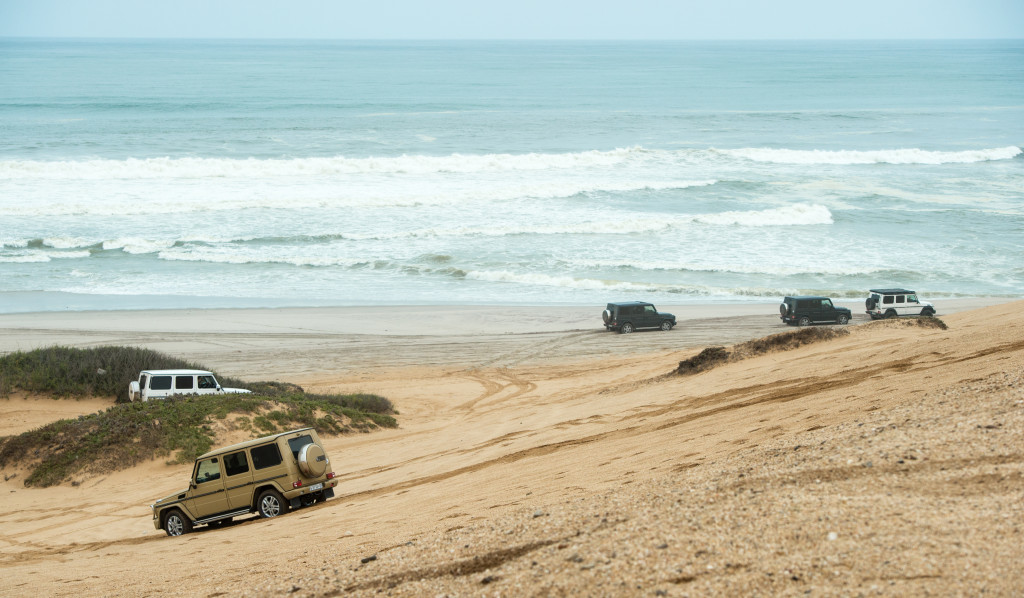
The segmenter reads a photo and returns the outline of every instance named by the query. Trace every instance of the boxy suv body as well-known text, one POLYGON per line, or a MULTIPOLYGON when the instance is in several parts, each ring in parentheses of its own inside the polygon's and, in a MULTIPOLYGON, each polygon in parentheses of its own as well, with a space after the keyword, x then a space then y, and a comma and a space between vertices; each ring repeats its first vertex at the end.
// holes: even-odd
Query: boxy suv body
POLYGON ((197 525, 217 525, 250 513, 256 513, 264 519, 285 513, 290 509, 332 499, 337 481, 316 431, 312 428, 304 428, 244 442, 208 452, 196 459, 187 489, 162 498, 151 506, 154 526, 172 536, 188 533, 197 525))
POLYGON ((672 313, 659 312, 653 304, 635 301, 633 302, 609 303, 602 314, 604 324, 607 330, 617 330, 621 333, 627 334, 641 328, 659 328, 665 331, 671 330, 676 325, 676 318, 672 313))
POLYGON ((794 297, 785 297, 779 308, 782 321, 789 325, 805 326, 814 323, 825 323, 845 325, 849 322, 852 314, 851 310, 847 308, 834 306, 830 298, 818 296, 798 296, 794 297))
POLYGON ((140 372, 139 379, 130 383, 128 393, 130 401, 157 399, 162 399, 175 394, 190 395, 222 394, 231 393, 248 393, 252 391, 244 389, 222 387, 210 371, 183 369, 181 370, 145 370, 140 372))
POLYGON ((920 301, 914 291, 900 288, 890 289, 871 289, 865 302, 866 312, 872 319, 890 318, 900 316, 916 315, 925 316, 933 316, 936 312, 932 304, 920 301))

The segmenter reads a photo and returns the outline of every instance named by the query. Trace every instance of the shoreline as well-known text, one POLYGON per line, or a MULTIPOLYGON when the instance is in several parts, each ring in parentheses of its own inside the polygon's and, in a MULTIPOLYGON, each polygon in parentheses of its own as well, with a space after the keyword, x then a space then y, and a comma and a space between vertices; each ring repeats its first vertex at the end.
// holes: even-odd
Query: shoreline
MULTIPOLYGON (((0 331, 26 330, 109 331, 139 332, 169 330, 177 332, 307 332, 313 331, 343 334, 426 335, 521 333, 560 330, 602 328, 600 317, 603 305, 527 304, 492 305, 462 304, 378 304, 371 306, 320 306, 164 308, 8 312, 0 314, 0 331)), ((777 300, 760 302, 711 302, 668 304, 655 303, 659 310, 674 313, 679 321, 709 318, 767 315, 776 318, 777 300)), ((936 301, 937 316, 1024 300, 1020 298, 983 297, 936 301)), ((835 300, 836 305, 851 308, 855 319, 863 314, 863 300, 835 300)), ((0 352, 5 350, 0 339, 0 352)))
MULTIPOLYGON (((602 306, 406 306, 160 310, 0 314, 0 355, 53 346, 80 348, 103 346, 135 346, 186 359, 225 375, 251 381, 273 380, 316 385, 329 374, 348 381, 349 389, 373 390, 360 384, 371 373, 421 368, 451 371, 496 367, 515 368, 553 362, 566 363, 597 359, 613 359, 642 354, 672 354, 674 358, 711 346, 730 345, 793 329, 780 321, 776 304, 722 304, 658 305, 659 310, 675 313, 678 325, 670 331, 644 330, 627 336, 606 331, 601 320, 602 306)), ((939 317, 1007 301, 962 300, 938 303, 939 317)), ((869 321, 860 302, 848 304, 853 312, 852 326, 869 321)))

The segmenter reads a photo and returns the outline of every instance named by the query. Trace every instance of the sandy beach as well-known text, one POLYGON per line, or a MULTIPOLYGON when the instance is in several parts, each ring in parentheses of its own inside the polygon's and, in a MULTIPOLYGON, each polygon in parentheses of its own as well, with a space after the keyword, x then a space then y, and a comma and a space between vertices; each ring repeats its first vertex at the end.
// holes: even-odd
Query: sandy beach
MULTIPOLYGON (((680 319, 675 330, 616 335, 600 327, 600 307, 410 307, 56 312, 0 315, 0 353, 50 346, 139 345, 190 359, 239 379, 291 381, 313 391, 374 392, 390 398, 398 409, 399 429, 327 438, 324 444, 341 479, 336 499, 271 520, 246 520, 172 539, 152 527, 149 503, 184 486, 190 467, 156 462, 47 489, 25 488, 21 470, 6 468, 0 494, 0 561, 5 595, 114 596, 377 596, 449 596, 1022 595, 1024 587, 1024 302, 964 299, 938 305, 946 330, 916 326, 913 320, 869 322, 858 303, 849 335, 787 351, 768 352, 686 377, 673 373, 679 362, 710 346, 728 346, 792 329, 780 324, 774 304, 660 306, 680 319)), ((18 394, 0 402, 0 436, 111 406, 112 398, 62 400, 18 394)))

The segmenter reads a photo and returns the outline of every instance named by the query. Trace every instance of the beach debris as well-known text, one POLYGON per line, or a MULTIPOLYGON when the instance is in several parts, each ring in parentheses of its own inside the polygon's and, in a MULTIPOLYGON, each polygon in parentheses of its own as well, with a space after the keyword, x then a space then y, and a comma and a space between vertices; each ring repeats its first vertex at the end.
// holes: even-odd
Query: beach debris
POLYGON ((370 556, 362 558, 360 562, 363 564, 377 560, 377 555, 375 554, 370 556))

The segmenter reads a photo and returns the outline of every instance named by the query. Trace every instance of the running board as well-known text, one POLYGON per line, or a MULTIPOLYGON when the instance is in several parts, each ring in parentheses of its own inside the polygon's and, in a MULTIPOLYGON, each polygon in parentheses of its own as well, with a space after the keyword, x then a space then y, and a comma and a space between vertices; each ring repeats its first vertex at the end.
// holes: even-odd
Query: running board
POLYGON ((204 524, 227 518, 245 515, 251 512, 249 508, 245 508, 237 511, 226 513, 194 521, 193 520, 193 525, 204 524))

